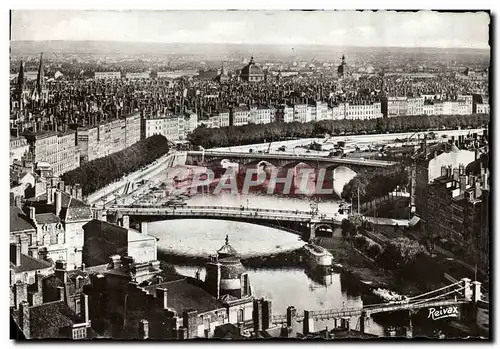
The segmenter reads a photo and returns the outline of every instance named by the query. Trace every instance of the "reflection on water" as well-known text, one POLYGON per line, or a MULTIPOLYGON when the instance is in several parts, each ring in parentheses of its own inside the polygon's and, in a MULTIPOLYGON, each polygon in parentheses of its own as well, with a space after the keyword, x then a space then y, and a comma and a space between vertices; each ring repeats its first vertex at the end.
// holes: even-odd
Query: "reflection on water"
MULTIPOLYGON (((316 310, 337 309, 359 307, 363 304, 360 296, 350 295, 341 288, 341 275, 334 273, 323 278, 329 282, 326 286, 321 280, 314 281, 308 277, 303 269, 260 269, 256 270, 250 269, 248 272, 253 294, 258 298, 263 297, 272 300, 272 310, 273 314, 286 314, 287 307, 293 305, 300 314, 305 310, 316 310)), ((178 272, 183 275, 194 277, 196 272, 199 268, 196 266, 176 265, 175 267, 178 272)), ((367 332, 374 334, 382 335, 383 331, 382 327, 372 321, 369 325, 367 332)), ((333 319, 331 320, 319 321, 315 322, 316 329, 323 329, 327 326, 332 329, 333 323, 333 319)), ((353 330, 355 329, 357 320, 353 318, 351 321, 353 330)), ((202 280, 205 275, 205 271, 203 267, 200 272, 202 280)))

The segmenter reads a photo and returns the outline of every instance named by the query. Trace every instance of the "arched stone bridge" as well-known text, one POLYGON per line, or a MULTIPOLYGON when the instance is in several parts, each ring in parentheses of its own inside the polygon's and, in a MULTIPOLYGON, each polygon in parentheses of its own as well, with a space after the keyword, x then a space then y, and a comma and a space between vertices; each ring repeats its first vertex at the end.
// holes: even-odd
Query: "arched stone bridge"
POLYGON ((333 170, 342 166, 346 167, 357 173, 365 173, 379 169, 388 170, 398 166, 396 162, 366 159, 355 159, 335 157, 327 157, 304 155, 252 153, 209 151, 188 151, 186 161, 186 165, 200 165, 219 164, 225 161, 232 163, 237 163, 241 166, 248 166, 269 165, 281 168, 291 168, 302 163, 310 166, 314 168, 324 168, 333 170))

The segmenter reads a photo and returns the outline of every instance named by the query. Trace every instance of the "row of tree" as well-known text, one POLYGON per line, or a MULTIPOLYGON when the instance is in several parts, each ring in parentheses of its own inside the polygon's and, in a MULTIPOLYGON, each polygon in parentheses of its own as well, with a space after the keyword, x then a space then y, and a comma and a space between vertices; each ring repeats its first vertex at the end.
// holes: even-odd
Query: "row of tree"
POLYGON ((353 203, 356 203, 359 195, 360 202, 366 202, 384 196, 398 188, 403 188, 409 184, 409 177, 408 172, 405 168, 401 167, 392 172, 378 171, 368 174, 358 174, 345 185, 342 192, 341 197, 346 200, 352 200, 353 203))
POLYGON ((161 135, 153 135, 153 136, 140 141, 121 151, 112 154, 105 157, 99 158, 83 164, 81 166, 62 175, 62 180, 69 185, 80 184, 84 195, 94 192, 130 173, 137 171, 168 152, 169 148, 167 139, 161 135))
POLYGON ((489 115, 483 114, 474 114, 472 115, 441 115, 419 116, 405 116, 367 120, 325 120, 306 123, 294 122, 290 123, 276 122, 269 124, 251 124, 240 126, 233 126, 218 128, 208 128, 203 125, 194 130, 188 137, 189 141, 196 146, 201 146, 205 148, 233 146, 276 141, 294 138, 303 138, 322 137, 326 134, 335 135, 345 135, 380 133, 414 132, 432 129, 436 130, 445 128, 450 129, 458 127, 464 128, 485 126, 489 121, 489 115))

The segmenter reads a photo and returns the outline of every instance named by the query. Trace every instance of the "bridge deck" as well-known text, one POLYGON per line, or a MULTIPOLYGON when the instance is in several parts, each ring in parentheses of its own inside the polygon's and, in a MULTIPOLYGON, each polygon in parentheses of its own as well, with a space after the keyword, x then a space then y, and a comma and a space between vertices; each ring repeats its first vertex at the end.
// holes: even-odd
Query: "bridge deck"
POLYGON ((300 155, 274 154, 254 153, 232 152, 208 151, 189 151, 188 155, 194 156, 217 157, 240 158, 259 159, 296 160, 302 160, 324 162, 351 165, 359 165, 371 167, 379 167, 388 168, 397 165, 397 163, 388 161, 365 159, 351 159, 336 157, 327 157, 300 155))

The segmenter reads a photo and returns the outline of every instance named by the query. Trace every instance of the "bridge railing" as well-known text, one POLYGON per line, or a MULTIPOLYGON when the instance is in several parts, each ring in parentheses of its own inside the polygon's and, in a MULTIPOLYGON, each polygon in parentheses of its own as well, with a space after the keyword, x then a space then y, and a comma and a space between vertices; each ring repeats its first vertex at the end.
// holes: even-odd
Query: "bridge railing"
POLYGON ((248 212, 250 211, 255 212, 259 212, 278 213, 298 215, 311 215, 311 212, 306 211, 292 210, 283 210, 271 209, 238 207, 232 206, 181 206, 177 207, 171 206, 162 206, 136 205, 131 206, 113 206, 108 209, 110 210, 127 211, 131 210, 140 209, 154 209, 158 210, 160 209, 164 210, 168 209, 173 210, 218 210, 248 212))

